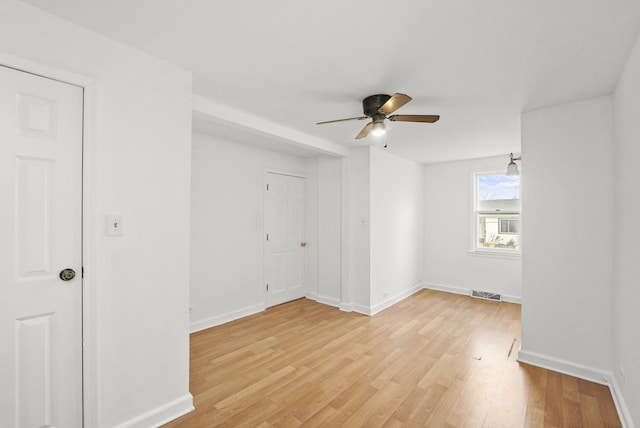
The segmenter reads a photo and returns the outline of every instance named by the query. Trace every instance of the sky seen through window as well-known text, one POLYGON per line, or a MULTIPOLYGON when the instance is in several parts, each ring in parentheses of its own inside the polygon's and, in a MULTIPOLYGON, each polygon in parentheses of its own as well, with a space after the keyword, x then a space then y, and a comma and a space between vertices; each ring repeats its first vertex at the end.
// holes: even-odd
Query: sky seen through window
POLYGON ((520 199, 520 175, 514 175, 510 176, 502 175, 485 175, 478 177, 478 194, 479 200, 520 199))

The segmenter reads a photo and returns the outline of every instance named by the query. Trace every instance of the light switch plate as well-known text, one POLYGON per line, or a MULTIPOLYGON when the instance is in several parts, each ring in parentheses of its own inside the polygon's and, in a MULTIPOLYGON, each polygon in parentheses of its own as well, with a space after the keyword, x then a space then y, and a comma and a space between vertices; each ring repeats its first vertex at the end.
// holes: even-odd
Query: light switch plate
POLYGON ((122 215, 106 215, 106 236, 123 236, 123 230, 122 215))

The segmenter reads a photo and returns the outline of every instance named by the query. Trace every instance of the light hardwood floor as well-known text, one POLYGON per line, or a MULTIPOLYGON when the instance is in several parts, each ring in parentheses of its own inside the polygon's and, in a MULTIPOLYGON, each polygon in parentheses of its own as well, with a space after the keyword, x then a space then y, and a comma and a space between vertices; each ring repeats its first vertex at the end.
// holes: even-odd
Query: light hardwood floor
POLYGON ((516 362, 520 333, 520 305, 491 302, 429 290, 423 290, 373 317, 345 312, 304 299, 271 308, 262 313, 193 334, 191 338, 191 390, 197 410, 165 426, 194 428, 219 426, 304 427, 521 427, 525 426, 556 427, 619 427, 620 423, 608 387, 516 362))

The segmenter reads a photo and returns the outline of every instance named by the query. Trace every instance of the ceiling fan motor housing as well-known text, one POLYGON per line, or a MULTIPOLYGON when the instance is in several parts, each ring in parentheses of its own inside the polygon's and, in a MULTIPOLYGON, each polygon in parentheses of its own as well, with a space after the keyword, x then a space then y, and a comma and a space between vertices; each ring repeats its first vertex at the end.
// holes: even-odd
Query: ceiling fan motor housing
POLYGON ((385 94, 377 94, 366 97, 362 100, 364 116, 320 122, 316 123, 319 125, 323 124, 356 120, 371 119, 355 138, 360 139, 367 137, 371 133, 378 135, 384 133, 385 125, 385 120, 405 122, 412 122, 433 123, 439 120, 439 115, 415 115, 391 114, 412 100, 410 96, 400 93, 396 93, 392 96, 385 94))
POLYGON ((365 115, 369 117, 373 117, 378 111, 392 96, 385 94, 377 94, 366 97, 363 101, 363 111, 365 115))

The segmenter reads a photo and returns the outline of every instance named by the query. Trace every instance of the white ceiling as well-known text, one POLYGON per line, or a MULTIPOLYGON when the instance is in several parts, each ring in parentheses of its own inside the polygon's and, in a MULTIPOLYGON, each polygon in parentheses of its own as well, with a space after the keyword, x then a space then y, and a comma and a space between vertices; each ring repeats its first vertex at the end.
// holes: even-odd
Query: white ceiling
POLYGON ((389 123, 388 142, 391 151, 424 163, 504 154, 520 148, 520 113, 525 110, 611 93, 640 30, 640 0, 409 0, 393 2, 377 0, 274 1, 260 0, 213 1, 209 0, 26 0, 26 2, 167 60, 193 72, 195 93, 232 107, 322 139, 349 145, 363 144, 353 139, 366 122, 356 121, 317 126, 315 122, 361 115, 361 99, 370 94, 402 92, 414 97, 412 101, 397 112, 407 114, 441 114, 441 120, 435 124, 389 123))

